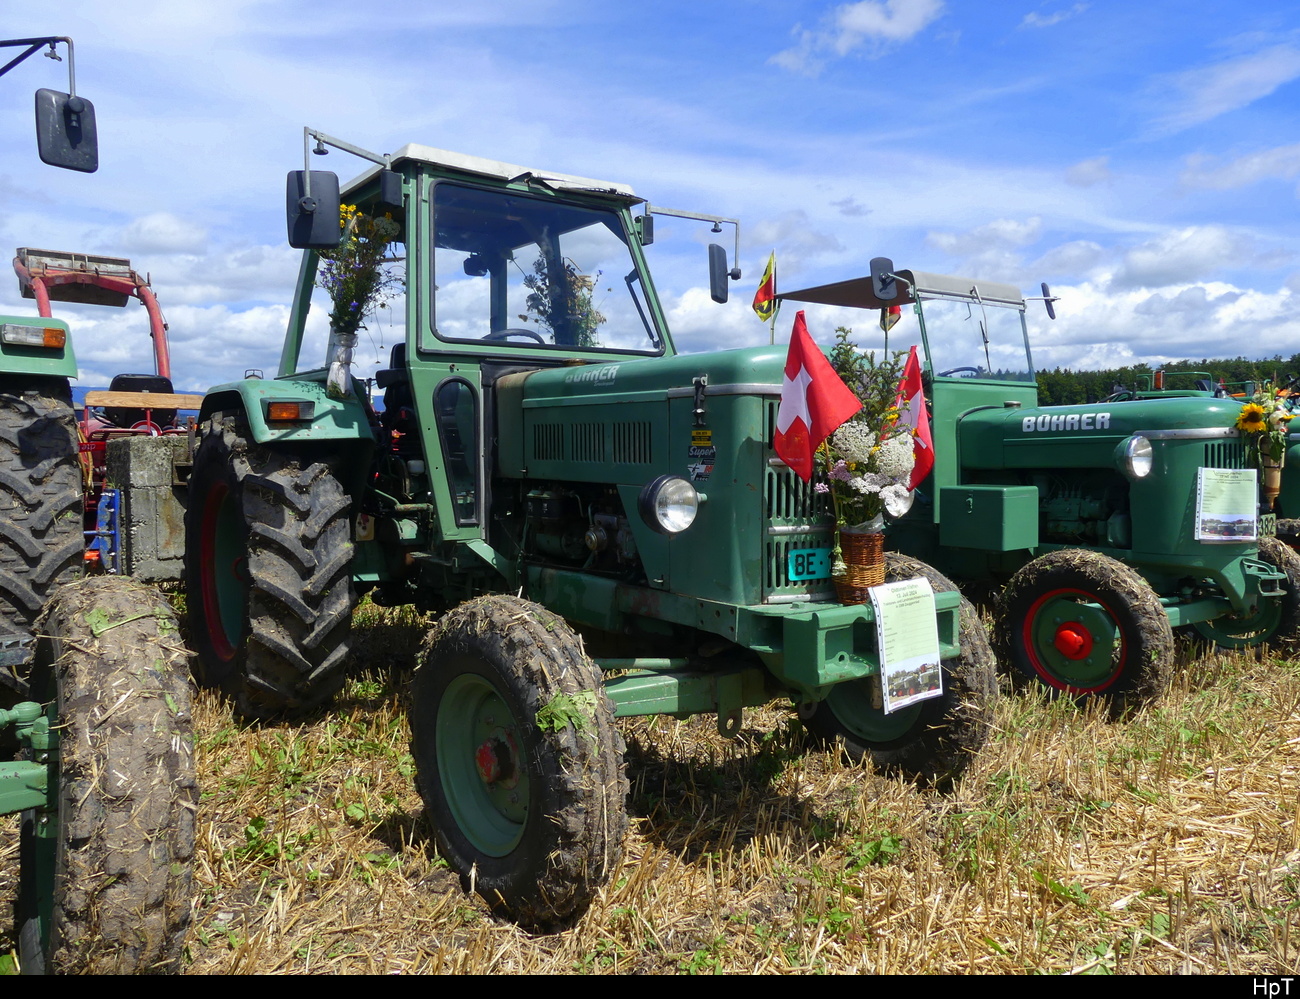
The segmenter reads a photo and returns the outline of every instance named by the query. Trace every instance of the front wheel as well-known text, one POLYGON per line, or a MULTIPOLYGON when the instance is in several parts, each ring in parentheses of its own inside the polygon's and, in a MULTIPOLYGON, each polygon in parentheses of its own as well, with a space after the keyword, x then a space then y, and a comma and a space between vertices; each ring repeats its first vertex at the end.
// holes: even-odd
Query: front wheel
POLYGON ((1056 695, 1107 697, 1119 706, 1157 699, 1168 685, 1173 659, 1173 636, 1169 620, 1155 591, 1135 570, 1107 556, 1085 550, 1069 549, 1049 553, 1028 563, 1015 573, 1002 594, 996 640, 1019 680, 1040 682, 1056 695))
MULTIPOLYGON (((827 698, 804 712, 804 725, 819 743, 841 745, 853 761, 868 757, 881 769, 931 781, 948 781, 959 775, 988 738, 997 688, 995 661, 983 626, 973 606, 962 597, 959 613, 960 657, 941 662, 943 694, 887 715, 877 703, 874 677, 834 686, 827 698)), ((891 552, 887 554, 886 582, 925 577, 936 592, 954 592, 958 587, 936 570, 921 561, 891 552)))
POLYGON ((434 827, 440 852, 465 883, 495 909, 529 929, 552 930, 576 922, 619 864, 627 825, 623 747, 599 673, 566 623, 536 604, 508 596, 487 596, 464 603, 444 616, 429 639, 414 683, 411 722, 420 791, 434 827))
POLYGON ((201 684, 219 687, 231 696, 240 715, 253 718, 302 713, 331 700, 345 678, 356 596, 351 581, 352 552, 349 498, 327 466, 248 444, 231 418, 217 417, 205 425, 190 481, 190 502, 186 517, 186 577, 191 627, 198 653, 196 675, 201 684))
POLYGON ((1194 624, 1196 631, 1204 638, 1224 648, 1243 648, 1266 644, 1292 652, 1300 645, 1300 555, 1278 538, 1264 538, 1259 541, 1258 558, 1273 568, 1284 572, 1287 577, 1281 595, 1258 598, 1254 611, 1244 615, 1233 615, 1194 624))
POLYGON ((24 972, 118 974, 172 971, 179 961, 192 900, 190 888, 198 798, 190 719, 190 691, 175 614, 157 591, 122 577, 97 577, 59 589, 36 624, 40 634, 32 676, 33 694, 56 700, 59 724, 57 808, 53 814, 35 811, 23 814, 21 879, 17 913, 20 958, 24 972))

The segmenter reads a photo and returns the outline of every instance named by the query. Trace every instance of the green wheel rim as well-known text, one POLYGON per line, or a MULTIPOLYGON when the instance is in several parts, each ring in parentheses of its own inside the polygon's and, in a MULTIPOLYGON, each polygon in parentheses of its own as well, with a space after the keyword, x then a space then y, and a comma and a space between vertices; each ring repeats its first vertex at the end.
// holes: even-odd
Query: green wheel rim
POLYGON ((529 779, 527 767, 520 748, 524 742, 515 716, 492 683, 477 674, 462 674, 451 681, 439 705, 436 723, 436 753, 442 790, 458 829, 476 850, 493 857, 507 856, 521 841, 528 817, 529 779))
POLYGON ((886 744, 905 737, 918 721, 923 705, 916 704, 890 714, 872 705, 872 682, 868 679, 835 685, 825 702, 837 720, 852 737, 866 744, 886 744))
POLYGON ((1224 648, 1243 648, 1257 645, 1273 636, 1281 622, 1282 614, 1281 599, 1274 597, 1266 598, 1260 597, 1254 612, 1244 616, 1225 616, 1208 621, 1196 622, 1194 627, 1205 638, 1224 648))

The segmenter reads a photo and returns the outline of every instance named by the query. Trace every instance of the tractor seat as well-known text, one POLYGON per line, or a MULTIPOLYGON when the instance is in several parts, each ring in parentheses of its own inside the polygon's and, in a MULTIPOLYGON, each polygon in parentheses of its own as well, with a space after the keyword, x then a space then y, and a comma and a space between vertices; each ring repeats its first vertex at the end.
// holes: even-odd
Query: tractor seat
MULTIPOLYGON (((124 392, 146 392, 172 394, 174 390, 170 379, 162 376, 143 374, 118 374, 112 379, 109 390, 124 392)), ((119 428, 129 428, 146 419, 146 412, 145 408, 107 407, 104 412, 107 421, 119 428)), ((175 424, 176 410, 152 410, 152 422, 159 427, 166 427, 175 424)))

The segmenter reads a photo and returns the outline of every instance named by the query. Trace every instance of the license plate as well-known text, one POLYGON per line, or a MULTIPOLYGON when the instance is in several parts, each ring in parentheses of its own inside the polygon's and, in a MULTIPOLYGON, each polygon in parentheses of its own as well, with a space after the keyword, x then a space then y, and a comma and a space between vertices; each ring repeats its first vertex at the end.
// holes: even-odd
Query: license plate
POLYGON ((831 567, 831 548, 817 548, 815 549, 802 549, 789 552, 787 558, 787 577, 792 582, 829 578, 831 567))

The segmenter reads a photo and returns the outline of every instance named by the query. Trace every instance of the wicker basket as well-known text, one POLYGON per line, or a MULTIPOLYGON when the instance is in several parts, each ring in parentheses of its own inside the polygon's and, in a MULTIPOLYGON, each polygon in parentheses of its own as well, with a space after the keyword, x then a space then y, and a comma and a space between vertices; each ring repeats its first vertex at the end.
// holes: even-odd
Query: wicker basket
POLYGON ((860 533, 842 529, 839 534, 842 557, 848 571, 843 575, 835 575, 833 579, 839 602, 845 604, 859 604, 869 602, 868 588, 885 582, 884 534, 879 532, 860 533))

